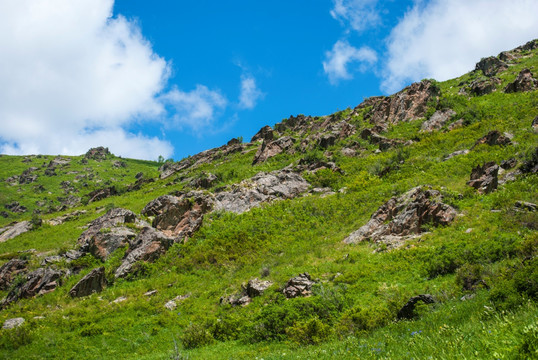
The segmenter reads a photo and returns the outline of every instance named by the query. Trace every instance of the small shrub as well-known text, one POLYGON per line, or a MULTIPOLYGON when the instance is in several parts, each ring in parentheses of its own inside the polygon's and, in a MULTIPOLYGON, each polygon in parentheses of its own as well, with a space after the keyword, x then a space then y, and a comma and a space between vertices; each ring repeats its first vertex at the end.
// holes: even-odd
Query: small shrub
POLYGON ((90 324, 81 329, 80 334, 81 336, 88 337, 100 335, 104 333, 104 328, 100 325, 94 323, 90 323, 90 324))
POLYGON ((200 347, 211 344, 214 340, 212 336, 208 330, 203 326, 197 323, 191 323, 185 330, 183 334, 180 339, 185 349, 191 349, 200 347))
POLYGON ((331 327, 328 325, 322 322, 319 318, 315 317, 305 321, 298 322, 293 326, 285 330, 289 339, 294 342, 301 345, 315 345, 320 343, 327 339, 331 334, 331 327))
POLYGON ((483 278, 483 267, 478 264, 465 264, 456 271, 456 284, 461 288, 466 291, 471 291, 476 289, 480 285, 485 285, 483 278))
POLYGON ((364 331, 369 331, 384 325, 388 322, 391 317, 390 311, 386 307, 382 306, 370 308, 363 308, 356 306, 345 312, 342 316, 338 325, 338 331, 341 335, 350 334, 348 333, 355 334, 364 331))

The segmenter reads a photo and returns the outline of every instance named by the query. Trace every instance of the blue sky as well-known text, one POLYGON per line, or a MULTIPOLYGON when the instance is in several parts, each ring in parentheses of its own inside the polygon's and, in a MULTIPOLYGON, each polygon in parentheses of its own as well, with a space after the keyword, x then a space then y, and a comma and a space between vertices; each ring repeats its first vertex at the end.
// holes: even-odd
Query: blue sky
POLYGON ((291 115, 301 114, 323 115, 357 105, 366 97, 396 92, 412 82, 432 77, 442 81, 471 70, 479 59, 517 46, 538 37, 538 2, 534 0, 416 0, 402 1, 354 0, 223 1, 65 0, 19 0, 0 2, 0 83, 0 153, 17 154, 43 153, 77 155, 94 146, 108 146, 114 154, 126 157, 156 159, 159 155, 179 159, 225 143, 231 138, 241 136, 247 141, 264 125, 272 125, 291 115))

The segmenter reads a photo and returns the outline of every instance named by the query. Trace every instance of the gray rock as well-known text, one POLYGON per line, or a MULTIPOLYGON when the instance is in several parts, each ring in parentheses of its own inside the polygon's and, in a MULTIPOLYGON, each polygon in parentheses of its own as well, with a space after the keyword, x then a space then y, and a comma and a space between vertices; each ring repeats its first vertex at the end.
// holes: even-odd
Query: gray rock
POLYGON ((92 159, 97 161, 101 161, 106 159, 108 156, 112 155, 109 150, 110 149, 101 146, 100 147, 92 148, 88 150, 84 157, 86 159, 92 159))
POLYGON ((270 287, 273 283, 270 281, 266 280, 264 281, 257 278, 256 278, 249 280, 249 281, 246 288, 246 293, 249 297, 253 298, 254 297, 261 296, 266 289, 270 287))
POLYGON ((19 285, 9 293, 5 299, 4 298, 0 304, 0 309, 13 302, 17 301, 22 298, 30 298, 38 295, 42 295, 54 291, 59 284, 60 279, 63 274, 62 272, 51 268, 40 268, 26 275, 25 282, 19 285))
POLYGON ((430 132, 440 129, 457 113, 451 109, 447 109, 445 110, 439 110, 434 113, 427 121, 423 122, 421 127, 422 131, 430 132))
MULTIPOLYGON (((518 209, 527 211, 534 212, 538 210, 538 205, 537 205, 533 203, 521 201, 517 201, 514 206, 518 209)), ((1 274, 1 269, 0 272, 1 274)))
POLYGON ((288 298, 294 298, 300 296, 307 296, 311 294, 312 287, 315 283, 311 278, 309 274, 305 272, 305 273, 299 275, 290 279, 286 284, 283 290, 284 295, 288 298))
POLYGON ((486 144, 492 146, 498 145, 502 146, 506 146, 511 144, 512 143, 509 136, 506 136, 509 134, 502 134, 498 131, 497 130, 493 130, 481 138, 477 140, 471 149, 472 149, 477 146, 482 144, 486 144))
POLYGON ((467 183, 467 185, 471 186, 478 190, 478 192, 482 194, 486 194, 491 192, 498 188, 498 178, 499 166, 493 162, 487 162, 481 166, 479 165, 475 168, 473 168, 471 174, 470 179, 467 183))
MULTIPOLYGON (((485 78, 481 78, 473 81, 468 87, 469 90, 472 95, 481 96, 489 94, 497 90, 497 86, 501 84, 501 80, 495 77, 485 78)), ((461 89, 465 92, 465 88, 461 89)))
POLYGON ((15 201, 4 205, 4 206, 6 209, 14 213, 23 213, 27 211, 26 207, 22 206, 19 202, 15 201))
POLYGON ((469 154, 470 150, 466 149, 463 150, 459 150, 452 153, 446 156, 443 161, 446 161, 456 156, 469 154))
POLYGON ((78 243, 83 251, 87 251, 89 246, 90 240, 103 229, 116 227, 125 223, 134 223, 136 220, 136 215, 132 211, 125 209, 119 208, 115 208, 98 218, 88 224, 88 229, 84 231, 78 239, 78 243))
POLYGON ((476 64, 475 71, 482 71, 484 75, 489 77, 495 75, 500 72, 505 70, 508 68, 507 64, 502 61, 498 58, 493 56, 491 57, 481 59, 481 61, 476 64))
POLYGON ((0 229, 0 243, 4 242, 24 233, 30 231, 33 227, 30 221, 23 221, 21 222, 16 222, 9 225, 5 227, 0 229))
POLYGON ((538 86, 538 80, 533 77, 533 75, 529 69, 523 69, 518 75, 514 82, 510 83, 505 87, 504 91, 507 93, 524 92, 531 91, 535 90, 538 86))
POLYGON ((66 222, 66 221, 70 221, 75 219, 79 216, 87 213, 87 211, 85 210, 78 210, 73 212, 72 212, 59 217, 48 220, 45 220, 46 223, 52 226, 55 226, 60 225, 66 222))
POLYGON ((101 200, 107 198, 111 196, 117 195, 117 192, 114 186, 110 186, 112 187, 108 187, 94 190, 88 194, 88 199, 89 197, 88 203, 90 203, 101 200))
POLYGON ((113 252, 119 248, 127 245, 129 240, 135 239, 136 235, 131 229, 123 227, 113 227, 107 232, 98 232, 95 236, 91 237, 88 243, 88 250, 93 256, 105 262, 113 252))
POLYGON ((5 320, 5 321, 3 324, 2 329, 11 329, 16 328, 22 325, 25 321, 25 319, 21 317, 17 318, 13 318, 5 320))
POLYGON ((264 141, 258 150, 255 156, 252 164, 255 165, 266 161, 266 160, 283 152, 291 150, 296 140, 290 136, 286 136, 272 141, 264 140, 264 141))
POLYGON ((386 244, 388 248, 396 248, 403 245, 405 240, 419 236, 423 232, 422 225, 429 223, 436 226, 449 224, 454 220, 457 214, 456 210, 447 204, 442 203, 442 197, 439 191, 432 190, 425 186, 419 186, 398 197, 393 197, 379 208, 371 217, 367 224, 366 224, 348 236, 344 241, 346 243, 357 243, 366 240, 370 240, 376 243, 386 244))
POLYGON ((175 310, 177 306, 177 303, 173 300, 168 301, 164 306, 167 309, 171 311, 175 310))
POLYGON ((6 263, 0 266, 0 290, 8 290, 16 276, 25 272, 26 271, 28 262, 24 260, 16 259, 11 259, 6 263))
POLYGON ((92 270, 78 282, 73 287, 69 292, 70 296, 74 298, 87 296, 96 293, 101 292, 104 288, 106 283, 105 274, 105 267, 101 267, 92 270))
POLYGON ((251 142, 255 142, 261 140, 263 140, 272 141, 274 137, 273 131, 271 127, 269 126, 264 126, 252 137, 251 142))

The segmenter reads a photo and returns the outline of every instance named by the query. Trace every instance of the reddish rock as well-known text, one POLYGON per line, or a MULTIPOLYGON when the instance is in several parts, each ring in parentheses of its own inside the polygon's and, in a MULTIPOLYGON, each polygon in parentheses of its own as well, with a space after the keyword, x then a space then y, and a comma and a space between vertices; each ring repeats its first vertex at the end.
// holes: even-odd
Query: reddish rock
POLYGON ((252 164, 255 165, 264 162, 268 159, 292 148, 296 140, 290 136, 286 136, 273 141, 269 141, 265 140, 264 141, 256 153, 252 164))
POLYGON ((13 302, 17 301, 22 298, 30 298, 38 295, 42 295, 54 291, 59 284, 62 272, 51 268, 40 268, 26 275, 25 282, 21 284, 11 291, 7 296, 0 304, 0 309, 13 302))
POLYGON ((482 166, 478 165, 475 169, 474 167, 471 173, 470 180, 466 183, 478 190, 482 194, 486 194, 491 192, 497 189, 498 183, 498 176, 499 166, 493 162, 487 162, 482 166))
POLYGON ((502 134, 498 131, 497 130, 493 130, 481 138, 476 141, 472 148, 473 148, 481 144, 486 144, 492 146, 499 145, 503 146, 510 145, 511 141, 509 137, 502 134))
POLYGON ((26 271, 28 262, 24 260, 16 259, 11 259, 6 263, 0 266, 0 290, 8 290, 16 276, 25 272, 26 271))
POLYGON ((272 141, 274 137, 273 131, 271 127, 269 126, 264 126, 252 137, 251 142, 262 140, 272 141))
POLYGON ((504 91, 507 93, 521 92, 525 92, 535 90, 538 86, 538 80, 533 77, 533 75, 529 69, 523 69, 518 75, 514 82, 510 83, 505 87, 504 91))
POLYGON ((283 290, 284 295, 288 298, 294 298, 300 296, 307 296, 311 294, 312 287, 315 283, 311 278, 309 274, 305 272, 305 273, 299 275, 290 279, 286 284, 283 290))
POLYGON ((106 284, 105 273, 105 267, 101 267, 92 270, 78 282, 72 288, 69 293, 72 298, 87 296, 96 293, 101 292, 104 288, 106 284))

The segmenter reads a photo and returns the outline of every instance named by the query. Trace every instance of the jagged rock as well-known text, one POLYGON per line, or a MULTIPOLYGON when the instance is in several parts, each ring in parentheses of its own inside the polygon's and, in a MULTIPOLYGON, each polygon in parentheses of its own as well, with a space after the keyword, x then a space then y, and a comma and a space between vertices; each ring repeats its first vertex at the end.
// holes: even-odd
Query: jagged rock
POLYGON ((41 260, 40 266, 45 266, 58 263, 62 261, 63 259, 63 257, 58 255, 52 255, 54 256, 49 256, 44 258, 42 262, 41 260))
POLYGON ((316 161, 311 162, 305 158, 301 159, 296 167, 296 171, 309 171, 313 173, 323 169, 329 169, 334 172, 338 172, 343 174, 343 172, 334 162, 316 161))
POLYGON ((13 176, 6 178, 5 182, 9 184, 7 185, 14 186, 15 186, 19 184, 19 176, 17 175, 13 175, 13 176))
POLYGON ((42 295, 54 291, 59 284, 59 281, 62 275, 62 272, 51 268, 40 268, 26 275, 25 282, 19 285, 9 293, 5 299, 4 298, 0 304, 0 309, 3 308, 9 304, 23 298, 30 298, 38 295, 42 295))
POLYGON ((270 281, 266 280, 264 281, 257 278, 256 278, 249 280, 249 281, 246 288, 246 294, 251 298, 259 296, 261 296, 266 289, 270 287, 273 283, 270 281))
POLYGON ((144 176, 143 172, 139 172, 135 175, 135 179, 138 180, 144 177, 144 176))
POLYGON ((342 148, 341 150, 341 154, 347 157, 353 157, 357 155, 357 150, 350 148, 342 148))
POLYGON ((155 216, 152 224, 156 229, 160 230, 168 236, 174 237, 179 241, 183 241, 192 236, 194 232, 198 230, 202 223, 204 214, 208 212, 212 206, 212 201, 210 197, 206 196, 199 192, 193 192, 184 194, 179 197, 168 195, 162 196, 152 201, 146 205, 142 211, 142 214, 148 216, 155 216))
MULTIPOLYGON (((533 203, 521 201, 517 201, 514 206, 518 209, 534 212, 538 210, 538 205, 537 205, 533 203)), ((2 272, 0 267, 0 269, 0 275, 2 272)), ((1 280, 1 275, 0 278, 1 280)))
POLYGON ((0 229, 0 243, 4 242, 13 238, 19 235, 29 231, 34 227, 29 221, 23 221, 19 222, 12 223, 5 227, 0 229))
POLYGON ((77 250, 69 250, 63 255, 67 262, 70 262, 79 258, 80 258, 85 255, 85 253, 77 250))
POLYGON ((324 134, 319 138, 318 142, 318 146, 324 149, 326 149, 329 147, 334 145, 337 139, 337 136, 334 134, 330 133, 328 134, 324 134))
POLYGON ((78 239, 78 245, 87 252, 89 245, 90 241, 95 235, 99 233, 101 229, 115 227, 121 225, 125 223, 132 223, 136 221, 136 215, 132 211, 125 209, 119 208, 115 208, 98 218, 88 224, 88 229, 84 231, 78 239))
POLYGON ((82 297, 90 295, 93 293, 101 292, 104 288, 106 283, 105 274, 105 267, 99 267, 91 271, 72 287, 69 293, 71 297, 75 298, 78 297, 82 297))
POLYGON ((233 138, 229 140, 226 145, 228 146, 241 144, 242 141, 238 138, 233 138))
POLYGON ((422 131, 429 132, 440 129, 457 113, 451 109, 447 109, 445 110, 439 110, 434 113, 428 120, 423 123, 421 127, 422 131))
POLYGON ((525 52, 533 50, 537 48, 538 48, 538 40, 534 40, 530 41, 525 44, 514 49, 509 51, 504 51, 499 54, 499 58, 503 61, 508 62, 512 62, 520 58, 524 55, 525 52))
POLYGON ((24 260, 16 259, 11 259, 6 263, 0 266, 0 290, 8 290, 16 276, 26 271, 28 262, 24 260))
POLYGON ((395 147, 402 146, 406 146, 410 145, 414 142, 411 140, 406 141, 401 139, 393 139, 383 138, 379 143, 379 150, 384 151, 388 150, 395 147))
POLYGON ((500 167, 505 170, 508 170, 514 168, 517 164, 517 159, 513 158, 506 160, 504 160, 500 163, 500 167))
MULTIPOLYGON (((489 78, 480 78, 472 82, 468 87, 471 94, 477 96, 481 96, 489 94, 496 90, 496 87, 501 84, 501 80, 495 77, 491 77, 489 78)), ((467 88, 462 88, 463 92, 467 88)))
POLYGON ((105 262, 113 252, 119 248, 127 245, 129 240, 136 238, 136 233, 129 229, 124 227, 114 227, 106 232, 99 232, 89 239, 88 246, 88 250, 93 256, 105 262))
POLYGON ((89 198, 88 203, 90 203, 104 199, 108 197, 113 196, 117 194, 117 192, 114 186, 109 187, 95 190, 89 193, 88 196, 89 198))
POLYGON ((224 305, 228 304, 234 306, 245 306, 251 303, 252 299, 248 296, 244 294, 236 294, 229 296, 220 298, 220 305, 224 305))
POLYGON ((428 294, 422 294, 413 297, 398 311, 397 318, 400 319, 411 319, 416 316, 414 311, 416 306, 417 302, 421 301, 426 304, 431 304, 436 302, 433 296, 428 294))
POLYGON ((294 298, 300 296, 307 296, 311 294, 312 287, 315 283, 311 278, 309 274, 305 272, 305 273, 299 275, 290 279, 286 284, 283 290, 283 294, 288 298, 294 298))
POLYGON ((472 148, 473 148, 481 144, 486 144, 492 146, 499 145, 503 146, 510 145, 511 141, 509 137, 502 134, 498 131, 497 130, 493 130, 481 138, 476 141, 472 148))
POLYGON ((505 70, 508 68, 507 64, 500 60, 499 58, 491 56, 491 57, 481 59, 481 61, 477 63, 475 67, 475 71, 482 71, 484 75, 489 77, 495 75, 500 72, 505 70))
POLYGON ((533 152, 531 157, 527 160, 524 162, 520 168, 522 173, 537 173, 538 171, 538 147, 536 147, 533 152))
POLYGON ((70 164, 71 160, 71 159, 58 156, 49 162, 48 167, 48 169, 53 170, 58 167, 64 167, 70 164))
POLYGON ((71 213, 66 214, 62 216, 48 220, 45 220, 46 223, 52 226, 55 226, 60 225, 66 222, 66 221, 70 221, 75 219, 79 216, 87 213, 87 211, 85 210, 78 210, 71 213))
POLYGON ((214 185, 218 180, 217 176, 211 173, 202 173, 201 176, 191 181, 190 185, 193 187, 198 188, 202 188, 207 189, 214 185))
POLYGON ((127 164, 123 161, 122 161, 117 160, 112 162, 112 166, 116 168, 126 168, 127 166, 127 164))
POLYGON ((111 154, 108 148, 107 148, 100 146, 101 147, 92 148, 88 150, 84 157, 86 159, 91 159, 99 161, 104 160, 111 154))
POLYGON ((442 197, 439 191, 432 190, 425 186, 419 186, 398 197, 393 197, 379 208, 371 217, 367 224, 351 234, 343 241, 346 243, 357 243, 366 240, 384 244, 389 248, 395 248, 403 245, 404 240, 418 236, 423 232, 423 225, 429 223, 436 226, 449 224, 454 220, 457 214, 456 210, 447 204, 442 203, 442 197))
POLYGON ((260 140, 265 140, 269 141, 273 140, 274 135, 273 132, 272 128, 269 126, 264 126, 252 137, 251 142, 254 142, 260 140))
POLYGON ((379 144, 379 151, 385 151, 393 147, 404 145, 409 145, 413 143, 411 140, 407 141, 400 139, 389 139, 385 137, 378 134, 379 126, 371 129, 366 128, 361 132, 361 136, 364 140, 368 140, 372 144, 379 144))
POLYGON ((401 91, 389 97, 379 97, 366 100, 372 104, 372 109, 365 115, 365 119, 367 119, 373 124, 386 128, 388 124, 396 124, 400 122, 413 120, 424 117, 429 101, 436 99, 439 94, 439 88, 433 85, 432 81, 426 80, 410 85, 401 91))
POLYGON ((523 69, 518 75, 514 82, 510 83, 505 87, 504 91, 507 93, 521 92, 525 92, 535 90, 538 86, 538 80, 533 77, 533 75, 529 69, 523 69))
POLYGON ((232 190, 219 193, 215 195, 215 204, 214 209, 234 212, 239 214, 249 210, 263 203, 281 198, 288 199, 293 198, 302 193, 307 191, 310 185, 306 180, 299 175, 290 171, 281 170, 268 173, 261 172, 253 177, 233 186, 232 190))
POLYGON ((255 165, 264 162, 268 159, 292 148, 296 140, 290 136, 286 136, 273 141, 269 141, 265 140, 264 141, 258 150, 255 156, 252 164, 255 165))
POLYGON ((292 130, 292 131, 296 132, 301 129, 306 129, 313 121, 312 116, 305 116, 301 114, 296 116, 291 116, 287 119, 284 120, 280 123, 275 124, 274 129, 281 133, 288 129, 292 130))
POLYGON ((447 129, 449 131, 451 131, 457 128, 464 126, 464 119, 460 119, 450 124, 447 129))
POLYGON ((11 329, 19 327, 25 322, 25 319, 21 317, 17 318, 13 318, 5 320, 5 321, 3 324, 2 329, 11 329))
POLYGON ((54 176, 58 176, 57 175, 54 168, 49 168, 44 171, 44 173, 45 175, 50 177, 54 176))
POLYGON ((127 189, 128 192, 140 190, 142 186, 146 184, 152 183, 156 180, 152 178, 144 178, 142 174, 142 176, 138 178, 137 179, 134 184, 130 184, 127 189))
POLYGON ((130 243, 129 248, 121 264, 118 268, 115 273, 116 278, 124 277, 132 272, 134 263, 141 261, 148 262, 153 262, 166 252, 173 243, 173 239, 167 236, 163 233, 151 227, 144 227, 135 239, 130 243))
POLYGON ((493 162, 487 162, 482 166, 478 165, 475 169, 474 167, 471 173, 470 180, 466 183, 478 190, 482 194, 486 194, 491 192, 497 188, 498 184, 498 176, 499 166, 493 162))
POLYGON ((3 206, 6 208, 6 209, 14 213, 23 213, 27 211, 27 208, 21 205, 20 204, 19 202, 15 201, 14 201, 10 203, 3 206))
POLYGON ((466 149, 463 150, 459 150, 452 153, 446 156, 443 161, 446 161, 456 156, 469 154, 470 150, 466 149))
POLYGON ((35 167, 31 167, 23 171, 23 173, 19 176, 18 181, 19 184, 29 184, 36 181, 38 177, 37 175, 31 173, 39 169, 35 167))
POLYGON ((60 211, 77 206, 81 203, 81 198, 73 195, 70 195, 66 197, 60 197, 56 198, 61 202, 62 206, 56 210, 60 211))

